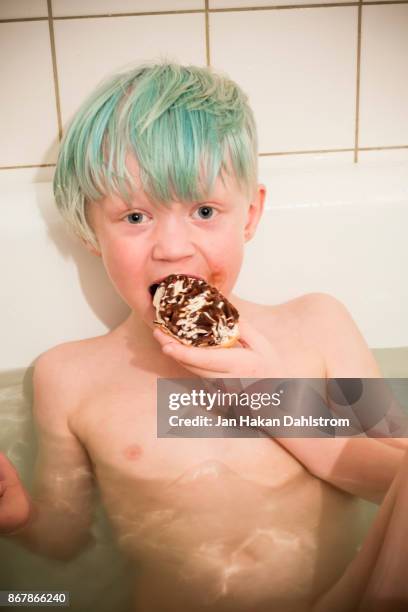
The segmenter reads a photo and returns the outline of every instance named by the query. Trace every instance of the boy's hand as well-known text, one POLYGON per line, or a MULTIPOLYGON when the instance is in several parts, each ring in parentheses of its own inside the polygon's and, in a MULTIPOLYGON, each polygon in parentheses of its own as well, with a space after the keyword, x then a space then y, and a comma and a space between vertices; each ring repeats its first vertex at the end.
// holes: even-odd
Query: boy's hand
POLYGON ((25 525, 30 518, 31 508, 30 498, 21 482, 17 472, 13 465, 3 453, 0 453, 0 535, 5 535, 10 534, 25 525))
POLYGON ((280 371, 282 365, 278 359, 277 351, 268 340, 245 319, 240 317, 239 323, 240 337, 239 341, 240 345, 223 350, 218 347, 196 347, 184 345, 157 328, 152 333, 161 345, 163 352, 178 361, 181 365, 195 374, 204 378, 272 378, 276 377, 278 363, 280 371))

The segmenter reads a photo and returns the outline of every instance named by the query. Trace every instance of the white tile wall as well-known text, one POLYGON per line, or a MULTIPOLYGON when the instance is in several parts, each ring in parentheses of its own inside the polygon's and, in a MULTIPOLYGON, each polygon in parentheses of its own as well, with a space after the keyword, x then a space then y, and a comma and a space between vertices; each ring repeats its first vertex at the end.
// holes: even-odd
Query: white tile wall
MULTIPOLYGON (((0 67, 2 78, 2 95, 0 99, 0 182, 18 180, 47 181, 54 168, 40 166, 55 163, 58 145, 58 105, 61 123, 65 125, 82 100, 104 76, 142 61, 165 57, 184 63, 207 64, 207 54, 213 66, 228 73, 247 91, 257 119, 260 141, 260 159, 260 171, 278 167, 329 165, 340 163, 353 164, 356 132, 356 94, 358 58, 358 3, 352 6, 326 6, 331 2, 319 0, 319 7, 305 9, 303 0, 209 0, 208 49, 206 37, 205 0, 52 0, 55 52, 52 56, 46 0, 0 0, 0 67), (175 11, 171 14, 114 16, 119 13, 156 13, 161 11, 175 11), (54 81, 53 58, 59 93, 57 106, 54 81)), ((358 146, 362 148, 392 147, 388 150, 358 151, 358 163, 387 159, 404 160, 408 154, 408 87, 406 78, 408 58, 408 1, 399 4, 389 0, 387 4, 363 5, 362 13, 358 146)))
MULTIPOLYGON (((287 5, 322 4, 329 4, 333 3, 332 0, 277 0, 273 1, 265 0, 209 0, 209 5, 210 9, 220 9, 247 8, 279 6, 287 5)), ((344 2, 348 2, 348 0, 338 0, 336 4, 344 2)))
POLYGON ((202 10, 205 6, 204 0, 170 0, 137 0, 52 0, 53 16, 93 15, 98 14, 113 14, 135 12, 147 12, 185 10, 202 10))
POLYGON ((28 18, 43 17, 47 16, 47 0, 0 0, 0 20, 3 19, 28 18))
POLYGON ((361 91, 360 146, 366 147, 403 145, 408 143, 408 3, 398 5, 373 5, 363 7, 361 71, 361 91))
POLYGON ((264 152, 319 149, 352 148, 354 143, 357 25, 357 7, 334 8, 237 12, 212 14, 210 19, 211 37, 211 54, 214 65, 223 69, 241 84, 250 97, 259 128, 259 149, 264 152))
POLYGON ((206 64, 205 43, 205 20, 203 12, 195 14, 165 15, 130 17, 74 19, 55 21, 55 40, 60 89, 62 120, 65 125, 83 99, 103 77, 118 70, 123 70, 141 62, 157 57, 165 56, 176 61, 202 65, 206 64), (75 39, 75 47, 71 46, 75 39))
POLYGON ((300 154, 264 155, 259 156, 259 161, 258 166, 259 170, 260 182, 262 182, 262 177, 270 177, 276 169, 286 169, 303 167, 308 168, 325 168, 329 166, 351 165, 353 158, 353 151, 348 152, 335 152, 330 154, 326 153, 300 154))
MULTIPOLYGON (((408 162, 408 147, 400 148, 379 150, 365 151, 360 151, 359 156, 359 165, 366 163, 371 164, 380 164, 398 162, 408 162)), ((406 190, 408 194, 408 187, 406 190)))
POLYGON ((55 164, 47 166, 35 166, 25 167, 19 166, 9 169, 2 169, 0 172, 0 191, 5 185, 18 184, 52 182, 55 171, 55 164))
POLYGON ((58 129, 51 55, 49 41, 48 21, 23 22, 0 23, 0 63, 1 85, 0 108, 0 166, 7 166, 52 163, 56 160, 58 140, 58 129))

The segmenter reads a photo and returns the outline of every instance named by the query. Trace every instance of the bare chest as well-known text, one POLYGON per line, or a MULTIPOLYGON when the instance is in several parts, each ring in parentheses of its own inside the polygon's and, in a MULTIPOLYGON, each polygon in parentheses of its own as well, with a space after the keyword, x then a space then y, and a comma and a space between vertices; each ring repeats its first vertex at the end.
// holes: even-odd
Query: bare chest
MULTIPOLYGON (((119 538, 119 543, 128 556, 143 562, 153 585, 145 597, 150 601, 159 577, 168 576, 175 592, 188 592, 194 600, 202 598, 207 607, 211 601, 217 610, 221 598, 232 596, 255 610, 258 599, 267 602, 285 599, 295 583, 299 600, 326 587, 342 572, 354 553, 358 535, 354 519, 356 508, 353 499, 315 478, 289 453, 272 438, 157 438, 157 377, 186 378, 190 373, 170 362, 168 367, 155 363, 155 374, 141 368, 104 372, 99 383, 95 382, 93 393, 73 415, 72 426, 87 450, 94 467, 104 504, 119 538), (315 567, 320 559, 324 577, 315 582, 315 567), (332 554, 333 549, 337 550, 336 559, 332 554)), ((298 344, 297 350, 288 349, 284 368, 276 376, 316 378, 324 377, 324 366, 318 354, 298 344)), ((160 601, 157 609, 165 609, 160 601)), ((166 590, 166 600, 171 596, 166 590)))
MULTIPOLYGON (((356 500, 314 477, 276 441, 270 438, 156 438, 156 385, 154 380, 145 380, 143 385, 131 386, 124 382, 123 387, 95 397, 77 421, 77 428, 92 460, 104 504, 118 537, 118 544, 126 555, 144 566, 146 601, 150 601, 155 591, 155 585, 165 577, 173 588, 162 594, 166 601, 180 594, 218 610, 220 598, 228 603, 229 597, 242 602, 243 609, 265 610, 263 605, 285 600, 295 587, 295 600, 299 602, 325 589, 340 575, 353 556, 359 540, 359 525, 356 500)), ((160 599, 157 610, 166 609, 160 599)), ((292 610, 303 609, 297 603, 292 610)))
MULTIPOLYGON (((243 477, 267 486, 278 486, 296 476, 303 468, 287 451, 271 438, 238 438, 234 437, 216 438, 157 438, 157 378, 192 378, 193 374, 169 358, 156 364, 155 372, 131 364, 126 368, 103 372, 99 381, 95 380, 93 392, 72 416, 72 427, 86 448, 98 474, 102 478, 105 473, 116 473, 131 478, 171 481, 178 478, 186 471, 207 462, 220 462, 243 477)), ((299 341, 284 342, 277 338, 276 344, 282 356, 282 368, 276 372, 276 377, 324 378, 324 363, 319 353, 299 341)))
MULTIPOLYGON (((356 510, 355 500, 314 477, 288 452, 272 438, 157 438, 157 378, 188 378, 192 374, 168 358, 125 364, 116 353, 100 358, 87 397, 71 416, 71 426, 86 448, 92 462, 104 504, 117 533, 120 546, 131 557, 143 562, 145 569, 145 597, 152 609, 164 610, 182 594, 182 601, 191 596, 192 608, 222 610, 221 601, 231 610, 231 602, 242 602, 242 610, 271 610, 271 604, 286 602, 290 592, 296 600, 293 610, 303 609, 296 603, 330 585, 342 572, 354 553, 359 536, 354 518, 356 510), (154 608, 151 603, 154 594, 163 596, 154 608), (167 575, 170 587, 157 589, 167 575)), ((320 353, 304 343, 291 324, 282 325, 278 333, 268 327, 267 321, 255 317, 260 328, 274 343, 282 357, 282 366, 275 377, 325 378, 325 365, 320 353)), ((181 604, 170 609, 183 609, 181 604)))

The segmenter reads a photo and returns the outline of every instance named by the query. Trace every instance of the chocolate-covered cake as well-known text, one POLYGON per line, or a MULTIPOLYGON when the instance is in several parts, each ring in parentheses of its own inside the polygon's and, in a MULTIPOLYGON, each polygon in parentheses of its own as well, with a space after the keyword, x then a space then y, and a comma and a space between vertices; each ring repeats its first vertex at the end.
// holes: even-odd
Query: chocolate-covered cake
POLYGON ((153 323, 157 325, 164 331, 186 345, 201 347, 209 346, 228 347, 236 343, 239 337, 238 321, 239 314, 236 308, 214 287, 208 284, 204 280, 180 274, 172 274, 167 277, 154 288, 153 304, 156 310, 156 318, 153 323))

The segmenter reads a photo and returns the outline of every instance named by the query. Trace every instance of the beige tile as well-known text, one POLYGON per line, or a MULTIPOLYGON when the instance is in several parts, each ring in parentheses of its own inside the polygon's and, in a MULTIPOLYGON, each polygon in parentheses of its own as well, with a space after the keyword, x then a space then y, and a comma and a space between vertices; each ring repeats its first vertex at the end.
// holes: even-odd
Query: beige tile
POLYGON ((379 146, 408 145, 408 4, 392 5, 363 6, 361 70, 359 146, 379 146))
POLYGON ((220 13, 211 13, 210 18, 210 47, 212 64, 230 74, 248 94, 258 123, 260 152, 279 152, 354 147, 357 26, 357 7, 334 7, 332 8, 220 13))
POLYGON ((312 4, 326 4, 336 2, 336 3, 348 2, 348 0, 209 0, 209 9, 217 9, 224 8, 231 9, 236 8, 259 7, 289 5, 312 4))
POLYGON ((385 164, 398 162, 407 163, 408 161, 408 145, 406 148, 396 149, 391 149, 367 151, 359 151, 358 158, 358 164, 368 164, 381 166, 385 164))
POLYGON ((12 184, 51 182, 55 171, 55 165, 50 166, 39 167, 4 169, 0 169, 0 187, 12 184))
POLYGON ((102 0, 52 0, 53 10, 54 16, 88 15, 103 14, 111 14, 135 12, 151 12, 162 11, 185 10, 204 9, 205 4, 204 0, 102 0))
POLYGON ((0 25, 0 72, 2 76, 2 94, 0 100, 0 128, 2 145, 0 149, 0 166, 7 166, 52 163, 56 160, 57 121, 48 26, 47 22, 13 22, 0 25))
POLYGON ((352 151, 348 152, 324 153, 302 154, 272 155, 259 156, 259 173, 268 173, 281 168, 293 168, 295 169, 320 167, 324 168, 328 166, 350 165, 353 164, 354 153, 352 151))
POLYGON ((82 101, 104 77, 117 71, 129 69, 141 62, 164 58, 185 63, 204 65, 206 61, 205 44, 205 29, 204 14, 172 15, 105 18, 78 20, 63 20, 55 22, 56 49, 60 86, 62 117, 65 125, 82 101))
POLYGON ((28 18, 39 17, 46 17, 48 13, 47 8, 47 0, 0 0, 0 19, 28 18))

